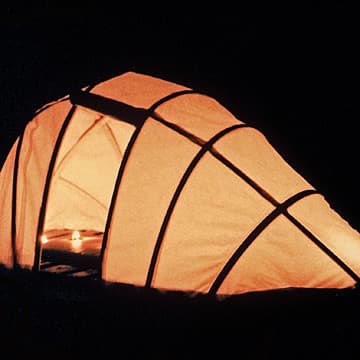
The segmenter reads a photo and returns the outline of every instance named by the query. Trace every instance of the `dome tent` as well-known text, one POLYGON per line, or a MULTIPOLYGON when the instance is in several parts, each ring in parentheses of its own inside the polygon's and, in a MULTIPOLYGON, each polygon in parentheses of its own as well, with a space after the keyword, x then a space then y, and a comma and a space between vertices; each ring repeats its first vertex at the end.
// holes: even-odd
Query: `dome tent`
POLYGON ((358 283, 360 272, 360 235, 331 208, 323 196, 285 161, 261 132, 238 119, 214 99, 184 86, 143 74, 128 72, 63 98, 39 110, 13 146, 0 173, 0 263, 8 268, 18 267, 37 271, 46 270, 52 243, 66 256, 95 254, 95 275, 105 281, 168 290, 225 295, 288 288, 349 288, 358 283), (80 253, 75 249, 80 240, 83 249, 80 253))

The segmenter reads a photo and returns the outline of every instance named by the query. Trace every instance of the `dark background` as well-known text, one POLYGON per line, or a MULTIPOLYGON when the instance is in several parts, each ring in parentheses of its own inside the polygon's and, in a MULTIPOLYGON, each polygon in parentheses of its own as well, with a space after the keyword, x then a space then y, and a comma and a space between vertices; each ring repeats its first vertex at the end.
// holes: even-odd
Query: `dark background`
MULTIPOLYGON (((104 5, 70 6, 50 5, 45 2, 29 6, 2 3, 0 17, 1 54, 0 59, 0 122, 0 164, 2 164, 12 144, 35 110, 43 105, 87 84, 105 79, 129 70, 150 74, 194 88, 216 98, 238 117, 262 131, 277 150, 292 166, 325 195, 330 204, 356 229, 360 231, 358 175, 358 63, 358 19, 354 6, 343 2, 327 2, 323 5, 307 5, 300 3, 289 5, 262 4, 254 1, 248 4, 236 3, 233 8, 209 2, 203 9, 175 1, 157 8, 138 2, 111 8, 104 5)), ((317 358, 328 358, 333 353, 338 358, 349 359, 356 348, 358 315, 356 298, 321 297, 309 302, 291 301, 283 294, 275 298, 275 306, 269 311, 270 296, 259 303, 250 297, 251 307, 228 307, 226 312, 194 301, 189 312, 175 311, 183 302, 158 302, 158 297, 126 297, 122 291, 121 303, 105 299, 107 292, 86 292, 82 286, 45 280, 45 285, 40 280, 28 281, 28 276, 15 278, 10 274, 10 280, 1 280, 1 316, 10 344, 16 339, 14 347, 32 348, 35 354, 49 346, 53 358, 57 348, 71 352, 71 347, 92 349, 96 343, 106 347, 106 328, 116 326, 114 346, 125 328, 129 331, 125 341, 135 339, 139 330, 143 336, 132 342, 128 349, 158 355, 166 337, 169 348, 160 352, 166 358, 201 358, 204 350, 208 358, 214 348, 218 356, 231 356, 232 352, 247 348, 249 358, 278 359, 281 354, 286 358, 311 358, 311 346, 315 345, 317 358), (175 332, 176 325, 205 320, 205 328, 194 327, 188 336, 189 327, 183 332, 175 332), (159 333, 156 323, 172 325, 159 333), (192 357, 191 344, 198 344, 196 356, 192 357), (220 333, 225 334, 223 342, 219 342, 220 333), (80 344, 75 340, 83 332, 80 344)))
POLYGON ((118 8, 91 5, 83 6, 50 5, 45 2, 36 6, 2 5, 0 37, 1 45, 0 69, 1 95, 0 165, 4 160, 9 148, 35 110, 45 103, 67 94, 73 89, 131 70, 162 77, 194 88, 207 93, 219 100, 241 119, 260 129, 288 162, 325 195, 333 207, 356 228, 360 229, 358 214, 359 193, 357 176, 358 164, 358 144, 357 77, 359 58, 357 54, 358 28, 355 8, 345 2, 328 2, 324 5, 265 5, 255 1, 231 7, 209 4, 203 9, 181 3, 155 8, 145 4, 122 5, 118 8))

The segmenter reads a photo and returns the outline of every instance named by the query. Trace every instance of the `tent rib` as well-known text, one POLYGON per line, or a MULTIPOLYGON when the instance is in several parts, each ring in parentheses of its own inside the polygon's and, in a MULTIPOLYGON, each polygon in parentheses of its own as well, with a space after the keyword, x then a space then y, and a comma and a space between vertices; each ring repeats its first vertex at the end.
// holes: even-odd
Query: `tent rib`
MULTIPOLYGON (((103 273, 102 265, 104 260, 106 247, 108 242, 109 232, 116 201, 120 186, 124 173, 125 168, 136 140, 138 137, 144 124, 149 116, 151 116, 158 106, 176 97, 195 92, 192 90, 180 90, 172 93, 160 99, 146 110, 141 108, 142 112, 136 112, 136 129, 133 133, 127 146, 119 169, 115 183, 106 221, 100 254, 99 269, 99 278, 102 279, 103 273), (142 119, 138 117, 141 115, 142 119)), ((108 100, 113 106, 117 110, 122 110, 122 105, 125 105, 126 111, 133 109, 133 110, 140 109, 119 102, 114 100, 105 98, 98 95, 94 95, 97 97, 108 100), (119 108, 115 107, 119 104, 119 108)), ((116 114, 108 114, 111 116, 122 119, 122 115, 116 110, 116 114)), ((88 103, 89 108, 92 108, 91 103, 88 103)))
POLYGON ((177 187, 171 200, 163 221, 161 226, 157 240, 155 244, 151 260, 148 271, 145 287, 151 287, 154 275, 158 260, 160 249, 164 238, 165 232, 169 223, 170 219, 180 195, 193 171, 202 158, 212 147, 217 141, 230 132, 240 128, 249 127, 249 125, 245 124, 237 124, 222 130, 205 143, 196 155, 188 166, 179 183, 177 187))
POLYGON ((287 209, 293 204, 307 196, 320 193, 317 190, 311 189, 309 190, 305 190, 296 194, 289 198, 278 206, 260 222, 240 245, 226 263, 214 281, 208 293, 211 295, 215 295, 218 290, 233 267, 243 254, 261 233, 264 230, 280 215, 284 215, 306 235, 311 240, 322 249, 321 250, 333 260, 350 276, 357 282, 360 280, 358 276, 339 258, 328 248, 309 231, 300 223, 289 214, 288 214, 287 209))
POLYGON ((21 134, 19 138, 16 150, 14 165, 13 173, 12 196, 12 202, 11 225, 11 240, 12 254, 13 268, 17 268, 18 266, 16 244, 17 222, 16 224, 17 204, 17 185, 19 166, 20 154, 23 140, 24 136, 24 130, 21 134))

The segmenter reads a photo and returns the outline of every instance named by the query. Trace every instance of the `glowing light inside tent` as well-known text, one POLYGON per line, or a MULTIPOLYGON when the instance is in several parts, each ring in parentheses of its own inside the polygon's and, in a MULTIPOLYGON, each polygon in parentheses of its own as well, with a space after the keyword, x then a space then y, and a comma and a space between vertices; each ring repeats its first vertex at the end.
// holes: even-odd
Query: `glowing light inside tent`
POLYGON ((75 230, 74 232, 73 230, 71 241, 71 247, 74 252, 78 252, 82 250, 82 243, 81 236, 79 231, 75 230))
POLYGON ((72 236, 72 240, 74 241, 81 240, 80 232, 76 230, 74 232, 73 230, 72 236))
POLYGON ((41 243, 44 244, 45 244, 49 241, 46 235, 42 235, 41 238, 41 243))

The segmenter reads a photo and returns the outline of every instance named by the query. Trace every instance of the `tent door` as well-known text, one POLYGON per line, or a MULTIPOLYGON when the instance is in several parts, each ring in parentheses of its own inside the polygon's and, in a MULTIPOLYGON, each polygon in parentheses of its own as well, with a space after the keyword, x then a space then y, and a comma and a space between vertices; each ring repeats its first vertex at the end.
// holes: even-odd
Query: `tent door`
POLYGON ((97 278, 100 266, 100 255, 103 233, 95 231, 61 230, 53 230, 45 233, 41 239, 42 245, 41 254, 40 271, 53 272, 71 276, 97 278))
POLYGON ((123 159, 124 154, 135 127, 119 120, 84 109, 78 109, 67 129, 60 148, 52 176, 47 205, 43 235, 40 240, 41 244, 40 271, 47 271, 76 276, 88 276, 97 277, 101 266, 100 259, 103 235, 117 175, 123 159))

